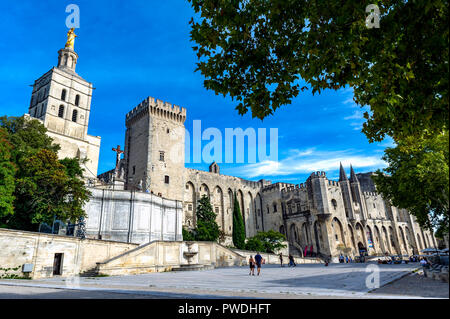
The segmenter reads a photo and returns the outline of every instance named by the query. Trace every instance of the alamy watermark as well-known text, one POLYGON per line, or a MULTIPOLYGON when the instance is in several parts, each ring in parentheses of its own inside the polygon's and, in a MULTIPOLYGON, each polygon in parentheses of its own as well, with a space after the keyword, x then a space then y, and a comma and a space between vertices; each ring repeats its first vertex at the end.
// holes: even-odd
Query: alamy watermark
MULTIPOLYGON (((209 163, 213 162, 220 163, 247 163, 251 164, 266 161, 278 161, 278 128, 254 128, 250 127, 243 129, 239 127, 235 128, 225 128, 224 133, 219 129, 214 127, 209 127, 202 130, 201 120, 193 120, 192 134, 187 129, 180 127, 166 131, 170 136, 169 138, 172 145, 168 155, 171 161, 175 163, 180 163, 184 161, 186 163, 209 163)), ((155 135, 156 143, 160 145, 164 145, 163 136, 155 135)))
POLYGON ((71 29, 72 28, 80 28, 80 10, 78 5, 74 4, 70 4, 66 6, 66 8, 65 12, 70 14, 66 17, 66 21, 65 21, 67 28, 71 29))
POLYGON ((366 22, 366 27, 370 29, 375 28, 380 28, 380 11, 379 7, 375 4, 371 4, 366 7, 365 12, 370 14, 366 17, 365 24, 366 22))

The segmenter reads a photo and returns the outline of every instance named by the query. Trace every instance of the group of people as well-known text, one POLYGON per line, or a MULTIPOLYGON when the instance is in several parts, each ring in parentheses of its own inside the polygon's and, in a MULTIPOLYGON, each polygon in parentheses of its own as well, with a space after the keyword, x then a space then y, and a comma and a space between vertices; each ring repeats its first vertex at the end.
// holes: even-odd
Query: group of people
POLYGON ((352 263, 353 261, 351 257, 347 256, 344 257, 344 255, 340 254, 339 259, 339 263, 352 263))
MULTIPOLYGON (((294 257, 290 254, 289 254, 288 259, 289 261, 288 265, 289 267, 294 266, 295 268, 296 264, 294 260, 294 257)), ((281 267, 285 267, 283 265, 283 256, 281 252, 279 255, 281 267)))
MULTIPOLYGON (((257 270, 257 274, 259 277, 261 270, 262 263, 263 264, 265 264, 265 260, 258 252, 254 257, 251 255, 248 260, 250 269, 249 275, 255 275, 255 267, 257 270)), ((290 253, 288 257, 289 261, 288 266, 291 267, 291 266, 295 267, 296 265, 294 258, 290 253)), ((279 255, 280 259, 281 267, 283 267, 283 256, 281 252, 279 255)))
POLYGON ((249 275, 254 275, 255 265, 257 269, 257 274, 259 277, 261 269, 261 265, 265 263, 265 261, 259 253, 258 251, 257 255, 253 258, 253 256, 250 256, 249 261, 250 272, 249 275))

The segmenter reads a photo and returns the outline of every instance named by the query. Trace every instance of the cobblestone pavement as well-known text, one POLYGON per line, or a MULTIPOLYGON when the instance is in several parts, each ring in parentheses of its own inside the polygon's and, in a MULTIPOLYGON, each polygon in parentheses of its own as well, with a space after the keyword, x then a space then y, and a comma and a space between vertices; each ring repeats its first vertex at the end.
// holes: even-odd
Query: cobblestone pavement
MULTIPOLYGON (((112 294, 125 294, 139 296, 143 298, 227 298, 231 297, 240 298, 387 298, 397 298, 412 297, 416 295, 403 295, 399 289, 396 294, 368 292, 374 288, 365 286, 367 277, 374 273, 366 272, 368 264, 330 264, 327 268, 322 264, 315 264, 309 265, 303 264, 296 267, 282 267, 275 265, 264 265, 260 276, 249 276, 247 267, 232 267, 201 271, 171 272, 136 275, 84 278, 78 278, 74 280, 58 277, 39 280, 0 280, 0 298, 7 298, 13 288, 20 292, 14 295, 16 297, 34 295, 36 299, 57 293, 59 287, 59 296, 54 298, 63 298, 64 294, 69 296, 78 294, 94 298, 111 298, 112 294), (38 289, 51 289, 40 295, 30 288, 38 289), (28 286, 29 292, 23 289, 28 286)), ((379 265, 380 287, 408 274, 419 266, 416 264, 379 265)))

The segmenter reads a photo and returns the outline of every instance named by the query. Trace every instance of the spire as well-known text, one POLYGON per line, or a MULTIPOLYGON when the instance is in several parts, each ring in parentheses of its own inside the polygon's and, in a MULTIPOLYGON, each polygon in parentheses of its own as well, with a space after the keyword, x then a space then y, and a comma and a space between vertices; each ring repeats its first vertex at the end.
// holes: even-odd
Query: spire
POLYGON ((356 175, 353 169, 352 165, 350 165, 350 181, 353 182, 358 182, 357 176, 356 175))
POLYGON ((345 172, 341 162, 340 163, 340 174, 339 181, 344 181, 348 180, 348 179, 345 172))
POLYGON ((76 65, 78 57, 77 53, 74 50, 74 41, 76 36, 72 27, 67 34, 67 41, 64 48, 59 50, 58 53, 58 66, 56 66, 60 69, 63 69, 70 72, 75 73, 76 65))

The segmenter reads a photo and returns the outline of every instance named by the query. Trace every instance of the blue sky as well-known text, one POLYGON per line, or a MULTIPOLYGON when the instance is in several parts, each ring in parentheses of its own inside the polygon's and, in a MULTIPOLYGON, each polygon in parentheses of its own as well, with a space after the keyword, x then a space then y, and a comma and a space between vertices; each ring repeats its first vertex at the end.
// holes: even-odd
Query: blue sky
MULTIPOLYGON (((79 55, 77 73, 94 85, 89 128, 89 134, 102 136, 98 173, 114 168, 116 155, 110 149, 118 144, 124 146, 125 114, 149 96, 187 108, 186 129, 192 133, 192 120, 202 120, 202 128, 215 127, 224 133, 226 128, 278 128, 278 162, 271 161, 237 164, 221 164, 221 173, 256 180, 263 178, 276 182, 303 183, 312 171, 325 170, 329 179, 338 179, 339 162, 342 161, 348 173, 350 162, 358 173, 386 167, 381 158, 385 147, 391 145, 390 141, 370 144, 361 132, 363 111, 352 102, 352 90, 326 91, 319 95, 306 92, 265 120, 252 119, 250 114, 241 117, 234 109, 235 103, 204 88, 202 75, 194 71, 196 60, 189 37, 190 27, 188 23, 194 13, 188 1, 4 1, 0 2, 1 19, 0 68, 1 115, 19 116, 28 111, 33 82, 57 63, 57 51, 64 46, 66 39, 66 6, 72 2, 80 7, 80 28, 76 30, 75 50, 79 55)), ((209 163, 186 163, 187 167, 207 170, 209 163)))

